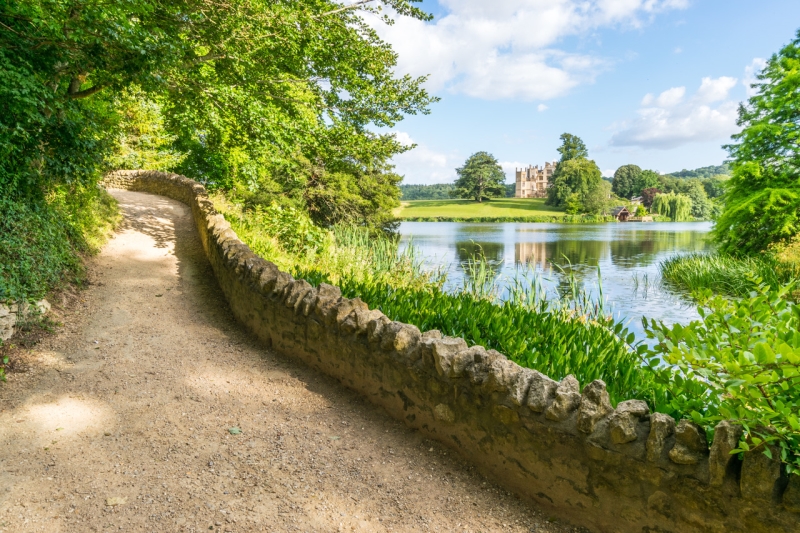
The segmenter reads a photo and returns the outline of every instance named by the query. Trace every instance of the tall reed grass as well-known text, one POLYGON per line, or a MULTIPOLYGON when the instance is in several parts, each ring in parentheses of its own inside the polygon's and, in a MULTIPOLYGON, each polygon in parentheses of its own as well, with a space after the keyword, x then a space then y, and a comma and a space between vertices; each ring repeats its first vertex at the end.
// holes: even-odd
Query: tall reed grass
POLYGON ((747 296, 758 285, 752 279, 761 280, 772 288, 777 288, 791 280, 791 273, 769 254, 751 257, 735 257, 723 254, 711 253, 694 253, 692 254, 674 256, 665 260, 659 265, 661 276, 665 283, 674 287, 691 293, 704 289, 709 289, 716 293, 739 297, 747 296))

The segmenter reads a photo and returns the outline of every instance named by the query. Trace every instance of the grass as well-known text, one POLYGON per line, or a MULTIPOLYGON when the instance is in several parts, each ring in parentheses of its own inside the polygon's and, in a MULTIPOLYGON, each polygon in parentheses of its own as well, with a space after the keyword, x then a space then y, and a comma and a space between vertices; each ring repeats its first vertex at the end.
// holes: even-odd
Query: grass
POLYGON ((396 215, 401 219, 418 218, 431 218, 435 217, 456 219, 491 218, 497 218, 560 217, 564 215, 563 209, 545 205, 543 199, 497 198, 479 203, 473 200, 452 199, 444 200, 426 200, 404 201, 400 209, 396 211, 396 215))
POLYGON ((670 257, 659 265, 662 279, 667 283, 677 288, 693 293, 707 288, 716 293, 737 297, 747 296, 759 284, 753 280, 761 280, 772 288, 777 288, 796 277, 795 269, 789 269, 770 254, 757 256, 736 258, 728 255, 712 253, 696 253, 670 257))

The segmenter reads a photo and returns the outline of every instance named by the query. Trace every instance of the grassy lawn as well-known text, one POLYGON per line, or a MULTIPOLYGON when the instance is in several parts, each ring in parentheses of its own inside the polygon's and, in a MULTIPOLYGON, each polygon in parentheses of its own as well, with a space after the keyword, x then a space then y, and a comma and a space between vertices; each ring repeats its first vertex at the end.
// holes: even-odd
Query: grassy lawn
POLYGON ((563 215, 563 209, 544 205, 544 199, 497 198, 479 203, 473 200, 450 199, 446 200, 425 200, 403 201, 401 207, 395 213, 399 218, 416 217, 445 217, 464 218, 487 217, 514 217, 555 216, 563 215))

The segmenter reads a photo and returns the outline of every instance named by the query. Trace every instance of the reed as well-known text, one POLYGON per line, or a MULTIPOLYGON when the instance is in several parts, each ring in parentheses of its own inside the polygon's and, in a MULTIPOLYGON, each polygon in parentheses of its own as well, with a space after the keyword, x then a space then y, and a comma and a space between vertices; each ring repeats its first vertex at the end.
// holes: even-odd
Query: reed
POLYGON ((723 254, 711 253, 694 253, 692 254, 673 256, 663 261, 659 267, 663 281, 674 288, 692 293, 705 289, 709 289, 716 293, 739 297, 747 296, 761 281, 771 287, 776 288, 789 281, 792 273, 783 268, 771 255, 765 255, 741 258, 723 254))

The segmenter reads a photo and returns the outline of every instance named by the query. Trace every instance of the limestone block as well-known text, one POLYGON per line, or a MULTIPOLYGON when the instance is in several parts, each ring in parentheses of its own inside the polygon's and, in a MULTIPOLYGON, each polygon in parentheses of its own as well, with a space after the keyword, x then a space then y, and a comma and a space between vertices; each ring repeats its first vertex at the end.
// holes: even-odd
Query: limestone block
POLYGON ((521 373, 521 367, 512 361, 505 358, 497 358, 490 363, 485 388, 486 392, 498 392, 503 393, 508 391, 521 373))
POLYGON ((701 427, 683 418, 678 424, 676 428, 676 442, 673 448, 669 453, 670 460, 678 464, 692 465, 698 463, 708 456, 708 447, 706 433, 701 427))
POLYGON ((647 457, 648 461, 655 462, 659 461, 663 455, 667 439, 675 433, 676 422, 671 416, 661 413, 653 413, 650 418, 650 431, 646 445, 647 457))
POLYGON ((532 371, 531 379, 526 404, 533 412, 541 413, 545 411, 550 404, 555 398, 556 390, 558 387, 558 383, 542 373, 536 371, 532 371))
POLYGON ((340 288, 323 283, 321 283, 317 288, 316 297, 313 306, 313 311, 317 317, 323 320, 326 320, 328 316, 333 310, 338 302, 341 298, 341 292, 340 288))
POLYGON ((438 330, 429 330, 427 331, 422 333, 422 338, 425 339, 439 339, 443 338, 443 337, 442 333, 438 330))
POLYGON ((597 422, 609 415, 614 411, 607 391, 605 382, 601 380, 596 380, 584 387, 581 398, 577 422, 577 426, 578 430, 588 434, 592 433, 597 422))
POLYGON ((764 454, 764 444, 745 453, 742 466, 740 482, 741 493, 743 498, 752 500, 771 501, 777 489, 777 483, 781 475, 780 454, 776 447, 770 447, 772 458, 764 454))
POLYGON ((270 262, 266 262, 262 270, 257 283, 260 289, 261 294, 266 295, 270 295, 275 287, 280 272, 277 266, 270 262))
MULTIPOLYGON (((13 336, 14 332, 14 327, 16 323, 16 314, 11 313, 7 312, 6 314, 0 316, 0 340, 6 340, 13 336)), ((7 306, 0 305, 0 309, 7 306)))
POLYGON ((370 343, 378 344, 381 340, 381 335, 384 328, 391 324, 391 320, 384 315, 370 321, 367 326, 367 338, 370 343))
POLYGON ((647 501, 649 509, 667 517, 672 517, 672 502, 669 496, 665 493, 661 491, 656 491, 649 497, 647 501))
POLYGON ((785 491, 782 500, 785 509, 793 513, 800 513, 800 475, 791 474, 785 491))
POLYGON ((565 420, 575 411, 579 408, 581 400, 580 389, 580 384, 574 376, 569 375, 561 381, 556 390, 554 402, 547 408, 545 415, 547 419, 555 421, 561 421, 565 420))
POLYGON ((469 367, 475 364, 476 360, 481 361, 486 351, 484 347, 480 346, 473 346, 456 353, 452 360, 448 374, 448 377, 457 378, 467 376, 467 371, 469 367))
POLYGON ((298 279, 289 284, 286 290, 284 298, 284 306, 291 308, 296 308, 305 296, 314 289, 305 279, 298 279))
POLYGON ((421 356, 421 352, 418 348, 421 337, 421 333, 417 327, 399 322, 392 322, 382 328, 380 346, 383 351, 393 351, 405 356, 410 356, 414 354, 421 356))
POLYGON ((341 299, 335 304, 326 318, 326 323, 330 326, 337 325, 341 325, 345 318, 356 309, 368 310, 368 305, 358 298, 353 299, 341 299))
POLYGON ((467 344, 463 338, 445 337, 441 339, 425 339, 422 341, 425 349, 430 351, 434 366, 439 376, 449 376, 451 368, 455 355, 459 352, 467 349, 467 344))
POLYGON ((378 310, 372 310, 361 308, 360 307, 353 310, 344 320, 340 325, 340 329, 344 332, 350 334, 361 334, 367 332, 368 323, 384 315, 378 310))
POLYGON ((729 421, 721 421, 715 428, 714 439, 711 447, 709 459, 710 483, 713 486, 721 486, 725 479, 731 464, 739 460, 735 455, 731 455, 731 451, 737 448, 743 433, 743 429, 741 425, 732 423, 729 421))
POLYGON ((482 385, 488 380, 489 374, 489 370, 493 362, 498 359, 507 359, 504 355, 495 350, 485 350, 481 351, 475 351, 473 355, 473 363, 466 368, 466 374, 470 377, 470 381, 475 385, 482 385))
POLYGON ((522 368, 522 372, 511 386, 507 394, 508 399, 514 406, 521 407, 526 403, 528 393, 533 376, 533 371, 526 368, 522 368))
POLYGON ((275 280, 271 294, 273 296, 279 296, 283 294, 288 286, 294 281, 293 277, 289 274, 280 270, 275 280))
POLYGON ((641 420, 649 414, 649 408, 645 402, 640 400, 628 400, 619 403, 616 409, 610 418, 609 424, 611 440, 614 444, 623 444, 634 441, 638 438, 636 429, 641 420))

